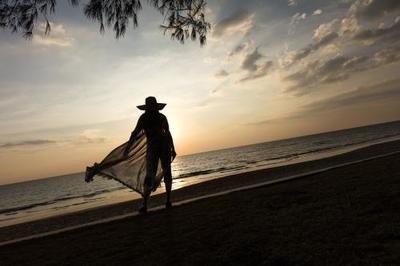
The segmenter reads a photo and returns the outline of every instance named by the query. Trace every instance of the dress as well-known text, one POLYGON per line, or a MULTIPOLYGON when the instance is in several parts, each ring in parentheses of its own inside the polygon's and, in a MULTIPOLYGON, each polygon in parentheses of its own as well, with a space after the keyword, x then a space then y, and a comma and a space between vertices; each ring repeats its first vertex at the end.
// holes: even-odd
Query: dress
POLYGON ((96 175, 116 180, 144 196, 155 190, 160 184, 163 177, 165 178, 165 182, 172 182, 171 169, 171 158, 168 123, 164 115, 160 113, 154 114, 145 112, 140 118, 137 125, 131 136, 132 141, 129 149, 128 156, 124 156, 124 152, 127 147, 129 142, 123 144, 113 150, 99 163, 92 167, 87 168, 85 180, 89 181, 96 175))

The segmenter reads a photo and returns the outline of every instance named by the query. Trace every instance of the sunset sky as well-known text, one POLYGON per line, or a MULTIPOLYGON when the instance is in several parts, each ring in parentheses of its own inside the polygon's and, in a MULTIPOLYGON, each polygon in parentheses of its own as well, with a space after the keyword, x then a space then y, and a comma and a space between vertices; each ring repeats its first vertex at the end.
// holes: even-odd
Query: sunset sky
POLYGON ((189 40, 183 45, 163 34, 159 26, 164 18, 143 0, 143 9, 139 15, 139 28, 128 30, 125 37, 117 40, 110 29, 103 35, 99 34, 98 25, 83 16, 82 7, 72 7, 59 0, 50 36, 43 38, 44 26, 40 27, 31 41, 3 30, 0 35, 0 184, 36 178, 84 171, 86 166, 102 159, 111 149, 127 140, 141 112, 135 106, 144 103, 145 96, 154 95, 161 102, 168 103, 163 112, 167 115, 179 155, 273 140, 400 119, 400 0, 339 0, 333 1, 289 0, 219 1, 208 0, 206 16, 212 26, 205 47, 189 40))

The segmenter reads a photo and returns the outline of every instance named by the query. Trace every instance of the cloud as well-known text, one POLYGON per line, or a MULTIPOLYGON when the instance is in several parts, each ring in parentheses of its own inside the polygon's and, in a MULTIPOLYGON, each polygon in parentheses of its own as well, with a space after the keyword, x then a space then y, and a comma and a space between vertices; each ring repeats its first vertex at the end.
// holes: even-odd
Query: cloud
POLYGON ((305 67, 299 70, 294 73, 287 76, 283 79, 286 81, 292 82, 294 85, 286 89, 287 92, 292 92, 298 95, 308 94, 311 88, 320 83, 329 83, 340 78, 347 78, 347 74, 342 72, 338 71, 345 62, 347 58, 340 56, 335 58, 331 59, 326 62, 322 63, 318 61, 315 61, 306 65, 305 67))
POLYGON ((254 52, 251 53, 246 56, 242 63, 241 67, 243 70, 252 71, 256 71, 258 67, 256 63, 259 59, 263 58, 264 56, 258 52, 258 49, 255 49, 254 52))
POLYGON ((273 61, 267 61, 263 63, 257 64, 257 61, 265 57, 265 56, 259 53, 257 48, 251 53, 246 55, 246 56, 241 65, 241 69, 248 73, 241 79, 238 81, 241 82, 257 79, 266 75, 269 73, 273 65, 273 61))
POLYGON ((215 77, 219 78, 223 78, 229 75, 229 74, 226 70, 222 69, 220 70, 216 73, 215 72, 215 77))
POLYGON ((236 46, 236 47, 227 55, 231 57, 236 55, 240 53, 246 49, 247 48, 251 46, 252 42, 250 41, 242 43, 241 43, 236 46))
POLYGON ((283 80, 295 82, 294 86, 289 88, 287 91, 294 91, 296 94, 301 95, 307 93, 307 89, 314 86, 319 83, 330 83, 336 80, 342 79, 347 77, 347 73, 340 71, 343 65, 347 60, 347 58, 343 56, 338 56, 328 60, 324 62, 319 62, 318 60, 308 64, 303 68, 287 77, 283 80))
POLYGON ((26 140, 15 142, 11 142, 5 143, 0 145, 0 149, 4 149, 13 148, 23 147, 30 146, 30 147, 35 146, 42 146, 56 143, 56 141, 50 140, 36 139, 38 140, 26 140))
POLYGON ((317 42, 310 44, 306 47, 297 51, 288 52, 281 60, 281 64, 285 67, 289 67, 297 63, 311 54, 328 45, 334 42, 340 36, 335 32, 331 32, 317 41, 317 42))
POLYGON ((292 25, 295 24, 299 23, 300 21, 305 19, 307 18, 307 14, 305 13, 297 13, 292 16, 290 24, 292 25))
POLYGON ((353 16, 349 17, 346 17, 342 19, 340 27, 340 34, 343 35, 352 35, 359 31, 360 27, 357 19, 353 16))
POLYGON ((352 16, 348 17, 344 17, 342 20, 336 18, 326 23, 324 23, 320 25, 314 30, 313 35, 313 40, 318 42, 330 35, 332 36, 332 33, 336 33, 339 37, 343 37, 348 34, 353 34, 358 31, 360 27, 356 18, 352 16))
POLYGON ((305 112, 313 113, 315 112, 348 106, 365 103, 371 101, 375 101, 379 99, 383 99, 391 97, 400 97, 400 79, 395 79, 372 85, 368 86, 362 86, 352 91, 341 94, 325 99, 308 104, 304 106, 305 112))
POLYGON ((245 125, 252 126, 261 126, 277 124, 284 122, 285 123, 289 120, 300 119, 298 118, 303 119, 306 112, 304 111, 297 111, 299 112, 286 114, 285 115, 278 117, 266 119, 260 121, 250 122, 245 124, 245 125))
POLYGON ((307 18, 307 14, 305 13, 300 13, 298 12, 294 14, 291 18, 289 25, 292 27, 293 27, 297 24, 301 22, 299 21, 305 20, 307 18))
POLYGON ((280 65, 286 68, 290 67, 308 56, 324 47, 325 47, 334 42, 339 38, 338 30, 339 24, 339 19, 335 19, 327 23, 324 23, 320 25, 314 30, 313 37, 314 42, 299 50, 286 52, 283 57, 278 61, 280 61, 280 65))
MULTIPOLYGON (((303 48, 296 51, 287 51, 279 60, 280 65, 284 68, 289 68, 316 52, 325 47, 334 48, 329 50, 325 49, 322 51, 336 51, 336 55, 343 50, 344 53, 349 52, 347 45, 356 41, 366 45, 374 44, 379 41, 392 45, 400 40, 400 17, 396 18, 394 23, 387 27, 381 26, 375 29, 368 29, 360 30, 361 27, 357 18, 354 14, 354 4, 353 7, 353 12, 349 11, 344 18, 340 19, 336 18, 326 23, 321 24, 314 30, 313 37, 313 42, 303 48)), ((292 20, 296 21, 302 18, 301 17, 300 13, 296 13, 292 20)), ((359 2, 363 5, 367 5, 369 3, 359 2)))
POLYGON ((360 41, 364 44, 366 45, 370 45, 375 43, 379 40, 388 41, 392 43, 393 42, 398 42, 400 39, 400 22, 397 18, 394 23, 391 25, 387 27, 378 28, 374 29, 368 29, 362 30, 358 32, 353 36, 354 40, 360 41))
POLYGON ((243 82, 256 79, 267 75, 271 70, 273 66, 273 62, 272 61, 268 61, 258 66, 257 70, 252 72, 249 72, 249 74, 243 78, 239 80, 239 82, 243 82))
POLYGON ((297 24, 299 24, 301 21, 306 19, 307 18, 307 14, 305 13, 298 13, 300 12, 296 13, 292 16, 289 24, 288 35, 293 35, 295 32, 297 24))
POLYGON ((318 9, 316 10, 311 14, 315 16, 316 15, 321 15, 323 13, 321 9, 318 9))
POLYGON ((365 20, 375 19, 379 18, 386 14, 394 12, 400 10, 400 0, 356 0, 351 6, 349 10, 350 14, 355 16, 358 18, 367 19, 365 20))
POLYGON ((25 149, 37 147, 47 147, 48 145, 61 144, 76 145, 97 144, 106 142, 107 139, 99 134, 101 131, 97 129, 85 129, 81 133, 72 135, 73 136, 63 138, 63 137, 55 139, 42 139, 24 140, 24 139, 12 142, 7 142, 0 145, 0 149, 11 149, 18 148, 25 149))
POLYGON ((377 67, 383 65, 385 65, 400 61, 400 46, 392 48, 384 49, 375 53, 373 60, 375 65, 375 66, 372 67, 377 67))
POLYGON ((227 18, 223 19, 220 21, 214 26, 213 37, 219 38, 228 33, 240 31, 246 33, 253 27, 252 18, 253 18, 253 14, 252 14, 246 10, 239 10, 237 11, 227 18))
POLYGON ((247 125, 257 126, 277 123, 293 119, 304 118, 304 116, 318 113, 324 111, 343 108, 357 105, 364 104, 382 99, 386 99, 396 97, 400 97, 400 79, 394 79, 367 86, 361 86, 349 92, 343 93, 324 99, 312 102, 302 106, 300 110, 294 113, 285 115, 285 116, 278 118, 265 119, 265 120, 249 123, 247 125))
POLYGON ((107 138, 99 136, 99 134, 101 130, 97 129, 87 129, 83 131, 82 131, 77 138, 73 140, 73 143, 78 144, 94 144, 103 143, 107 140, 105 139, 107 138))
POLYGON ((338 38, 338 34, 336 32, 332 32, 328 34, 319 39, 315 44, 311 45, 312 49, 313 50, 317 50, 322 47, 326 45, 331 43, 338 38))
POLYGON ((321 40, 321 39, 330 34, 338 31, 339 20, 337 19, 335 19, 327 23, 324 23, 318 26, 314 31, 313 35, 313 39, 317 41, 321 40))
POLYGON ((229 55, 232 56, 240 52, 244 49, 245 49, 246 45, 247 44, 244 43, 237 45, 232 51, 229 55))
POLYGON ((351 57, 339 55, 324 61, 317 60, 304 65, 295 72, 285 77, 284 80, 292 83, 292 85, 286 89, 287 92, 291 92, 297 95, 303 95, 309 93, 312 88, 325 84, 328 84, 348 79, 351 74, 376 68, 396 62, 400 61, 400 46, 393 48, 388 48, 375 53, 371 55, 355 56, 351 57))
POLYGON ((288 0, 288 6, 297 6, 298 3, 297 0, 288 0))
POLYGON ((72 46, 72 42, 73 40, 70 36, 69 37, 65 28, 62 24, 58 24, 50 23, 51 25, 51 34, 49 35, 45 35, 45 30, 46 26, 45 23, 41 23, 38 27, 38 33, 34 34, 32 42, 37 45, 45 46, 49 46, 64 47, 72 46))

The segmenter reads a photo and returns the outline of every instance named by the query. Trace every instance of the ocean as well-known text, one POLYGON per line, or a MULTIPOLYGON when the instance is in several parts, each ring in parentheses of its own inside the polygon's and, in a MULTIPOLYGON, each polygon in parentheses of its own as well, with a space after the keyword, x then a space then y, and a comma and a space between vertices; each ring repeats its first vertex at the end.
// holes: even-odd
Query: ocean
MULTIPOLYGON (((235 173, 293 163, 302 159, 314 159, 345 152, 361 146, 365 146, 384 141, 400 138, 400 121, 385 123, 324 133, 250 145, 200 153, 177 157, 172 165, 174 182, 174 189, 182 187, 235 173)), ((84 173, 71 174, 0 186, 0 227, 46 217, 132 199, 140 197, 135 193, 115 181, 97 177, 90 183, 84 183, 84 173)))

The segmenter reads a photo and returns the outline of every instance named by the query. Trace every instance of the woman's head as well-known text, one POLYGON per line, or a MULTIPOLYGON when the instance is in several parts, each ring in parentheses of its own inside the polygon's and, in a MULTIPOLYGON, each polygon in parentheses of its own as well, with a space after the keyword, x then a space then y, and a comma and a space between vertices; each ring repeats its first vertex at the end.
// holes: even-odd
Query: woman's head
POLYGON ((154 96, 150 96, 145 99, 145 105, 141 105, 137 106, 138 109, 148 111, 158 111, 163 109, 166 105, 165 103, 158 103, 155 97, 154 96))

